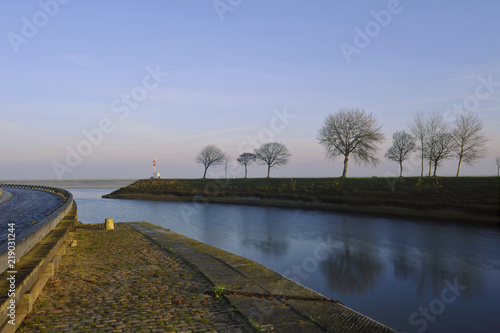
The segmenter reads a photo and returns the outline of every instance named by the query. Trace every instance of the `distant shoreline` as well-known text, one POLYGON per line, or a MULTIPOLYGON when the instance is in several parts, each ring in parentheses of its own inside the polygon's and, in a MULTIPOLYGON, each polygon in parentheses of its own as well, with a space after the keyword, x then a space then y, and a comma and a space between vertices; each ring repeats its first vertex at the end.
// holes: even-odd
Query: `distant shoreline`
POLYGON ((66 189, 114 189, 119 188, 130 185, 136 181, 136 179, 89 179, 87 180, 84 179, 80 180, 65 180, 61 181, 55 180, 17 180, 1 181, 0 179, 0 184, 11 184, 32 185, 36 185, 47 186, 66 189))
POLYGON ((113 197, 106 195, 102 198, 115 199, 123 199, 153 201, 178 202, 195 202, 199 204, 203 202, 214 204, 230 204, 251 206, 272 207, 292 209, 324 211, 331 212, 351 213, 367 215, 371 215, 380 218, 402 218, 421 221, 430 219, 444 222, 463 223, 479 225, 500 226, 500 222, 486 216, 479 217, 471 214, 465 214, 459 211, 445 210, 428 210, 424 211, 408 208, 392 206, 352 206, 344 204, 313 203, 301 201, 276 199, 260 199, 251 197, 225 198, 203 197, 203 200, 191 197, 167 195, 163 196, 155 196, 144 194, 146 195, 116 196, 113 197))

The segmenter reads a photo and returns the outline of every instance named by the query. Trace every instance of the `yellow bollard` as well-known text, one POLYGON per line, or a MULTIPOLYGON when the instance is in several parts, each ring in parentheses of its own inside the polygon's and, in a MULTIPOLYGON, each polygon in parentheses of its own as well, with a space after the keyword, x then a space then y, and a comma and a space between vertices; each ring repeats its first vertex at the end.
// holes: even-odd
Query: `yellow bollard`
POLYGON ((106 218, 105 221, 105 229, 108 230, 113 230, 114 228, 114 223, 112 218, 106 218))

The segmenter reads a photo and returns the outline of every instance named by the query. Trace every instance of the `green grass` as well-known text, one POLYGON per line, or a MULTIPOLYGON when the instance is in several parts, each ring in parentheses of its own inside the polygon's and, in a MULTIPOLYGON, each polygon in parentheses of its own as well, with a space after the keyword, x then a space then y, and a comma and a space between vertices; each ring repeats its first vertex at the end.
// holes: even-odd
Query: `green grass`
POLYGON ((214 286, 214 294, 217 299, 219 299, 224 293, 225 287, 223 286, 214 286))
POLYGON ((150 200, 177 200, 181 201, 220 198, 235 198, 277 199, 298 201, 308 203, 327 203, 357 207, 368 206, 392 206, 417 209, 458 209, 467 213, 498 217, 499 205, 499 177, 423 177, 406 177, 404 178, 274 178, 228 179, 155 179, 139 180, 106 196, 112 198, 132 198, 150 200))

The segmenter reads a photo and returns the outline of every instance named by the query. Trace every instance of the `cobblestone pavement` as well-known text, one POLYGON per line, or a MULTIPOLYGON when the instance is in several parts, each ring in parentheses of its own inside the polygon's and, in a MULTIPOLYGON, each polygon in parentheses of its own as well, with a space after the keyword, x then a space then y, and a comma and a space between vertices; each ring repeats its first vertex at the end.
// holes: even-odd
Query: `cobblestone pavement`
POLYGON ((169 253, 162 250, 126 224, 115 224, 115 230, 107 231, 96 225, 80 224, 74 234, 79 246, 68 249, 68 254, 64 256, 58 271, 48 282, 34 305, 34 311, 29 314, 17 332, 250 332, 254 331, 238 311, 234 311, 228 300, 216 298, 214 294, 214 286, 196 269, 169 253))

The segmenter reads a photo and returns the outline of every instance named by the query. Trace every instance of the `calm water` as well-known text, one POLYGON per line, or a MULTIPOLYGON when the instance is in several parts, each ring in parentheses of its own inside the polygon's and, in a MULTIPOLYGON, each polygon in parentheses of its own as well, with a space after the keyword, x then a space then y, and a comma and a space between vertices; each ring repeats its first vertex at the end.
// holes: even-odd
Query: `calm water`
POLYGON ((204 205, 191 203, 154 202, 131 200, 101 199, 101 195, 112 190, 82 189, 70 189, 78 205, 79 219, 86 223, 104 222, 104 218, 114 218, 115 222, 146 221, 165 227, 192 238, 256 261, 302 284, 342 303, 399 331, 416 332, 500 332, 500 228, 484 228, 433 222, 419 222, 323 212, 217 204, 204 205))
POLYGON ((63 201, 62 196, 47 192, 13 188, 2 188, 3 191, 11 192, 13 195, 12 199, 0 205, 0 224, 2 227, 0 231, 0 251, 7 251, 7 236, 9 232, 8 224, 13 222, 16 236, 16 241, 19 242, 32 232, 47 222, 43 220, 51 213, 58 209, 63 201), (35 226, 33 222, 37 223, 35 226))

